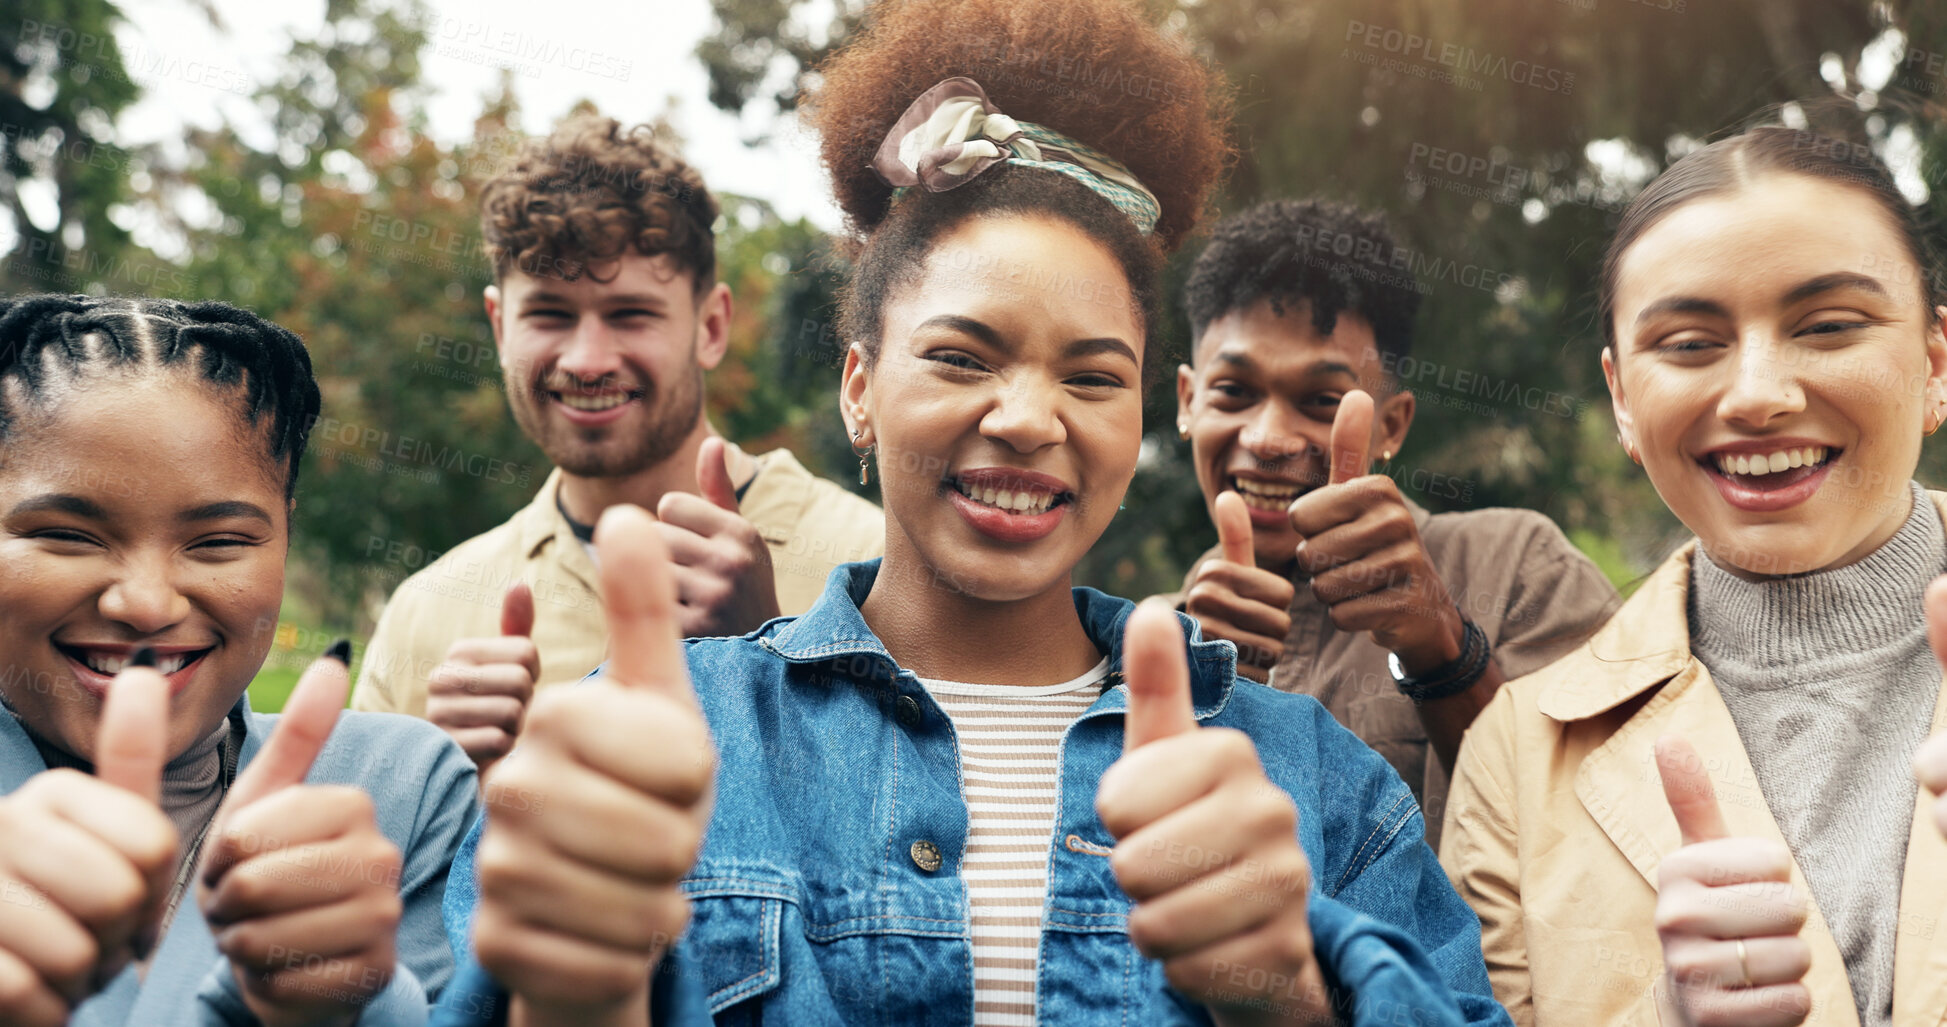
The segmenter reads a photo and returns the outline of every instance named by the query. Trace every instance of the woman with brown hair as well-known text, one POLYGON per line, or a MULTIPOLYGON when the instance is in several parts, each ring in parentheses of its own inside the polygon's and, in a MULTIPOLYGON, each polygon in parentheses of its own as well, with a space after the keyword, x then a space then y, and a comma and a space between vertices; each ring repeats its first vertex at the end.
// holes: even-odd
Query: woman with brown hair
POLYGON ((467 930, 478 964, 440 1011, 445 1023, 586 1024, 1238 1024, 1506 1022, 1487 994, 1476 926, 1423 843, 1421 814, 1399 776, 1311 700, 1238 680, 1230 644, 1204 641, 1181 616, 1072 586, 1075 566, 1116 515, 1140 453, 1143 386, 1167 366, 1155 341, 1159 259, 1195 225, 1227 155, 1221 99, 1208 71, 1120 0, 911 0, 879 9, 865 34, 825 67, 813 110, 836 192, 861 240, 842 304, 849 349, 839 403, 864 467, 876 455, 887 517, 884 560, 841 566, 812 610, 740 638, 676 641, 666 558, 640 512, 612 508, 596 535, 614 652, 604 671, 537 704, 520 746, 489 776, 490 819, 457 868, 448 928, 467 930))
POLYGON ((1467 733, 1449 804, 1442 859, 1481 919, 1494 989, 1520 1024, 1939 1024, 1947 1013, 1947 934, 1934 926, 1947 897, 1947 849, 1916 793, 1910 762, 1923 737, 1947 724, 1940 665, 1928 648, 1922 594, 1947 567, 1946 498, 1912 482, 1923 438, 1947 420, 1947 315, 1913 210, 1870 149, 1804 131, 1765 126, 1712 144, 1675 163, 1627 208, 1604 263, 1602 361, 1624 447, 1696 539, 1675 553, 1580 650, 1502 690, 1467 733))

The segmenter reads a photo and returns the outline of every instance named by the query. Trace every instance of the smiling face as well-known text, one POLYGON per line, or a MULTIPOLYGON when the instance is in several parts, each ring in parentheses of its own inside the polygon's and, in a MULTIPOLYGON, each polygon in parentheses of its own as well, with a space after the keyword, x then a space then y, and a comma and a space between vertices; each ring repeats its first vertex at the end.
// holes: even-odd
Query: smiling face
POLYGON ((848 358, 843 398, 848 429, 866 426, 877 446, 887 524, 887 567, 925 568, 933 580, 986 601, 1012 601, 1066 586, 1070 572, 1112 519, 1133 476, 1141 439, 1141 363, 1145 329, 1123 270, 1112 253, 1083 231, 1062 221, 1039 217, 973 217, 938 239, 919 278, 894 294, 883 310, 883 336, 876 361, 867 368, 856 345, 848 358))
POLYGON ((1196 343, 1194 365, 1177 369, 1178 420, 1188 431, 1199 483, 1214 523, 1216 497, 1227 490, 1239 492, 1251 514, 1257 564, 1272 569, 1292 563, 1298 539, 1286 511, 1294 499, 1327 481, 1331 430, 1341 397, 1356 387, 1379 399, 1370 446, 1371 456, 1400 448, 1411 422, 1415 404, 1411 392, 1397 391, 1383 369, 1370 323, 1353 311, 1340 311, 1330 336, 1317 334, 1308 306, 1288 307, 1280 315, 1267 298, 1212 320, 1196 343))
POLYGON ((507 383, 510 406, 522 430, 565 472, 585 477, 624 477, 650 468, 677 452, 701 423, 703 372, 722 360, 729 307, 728 290, 719 283, 698 302, 690 272, 679 270, 669 256, 630 252, 617 261, 592 272, 574 281, 510 271, 485 297, 507 383))
POLYGON ((1748 577, 1789 574, 1841 566, 1865 557, 1899 529, 1911 507, 1907 484, 1916 468, 1922 433, 1947 403, 1947 342, 1914 286, 1920 276, 1898 233, 1869 194, 1848 186, 1800 175, 1770 174, 1735 192, 1698 199, 1677 208, 1638 237, 1619 263, 1614 308, 1615 349, 1602 358, 1619 425, 1667 506, 1696 534, 1715 562, 1748 577))
POLYGON ((172 690, 166 751, 178 754, 215 729, 258 671, 273 639, 283 587, 288 525, 283 464, 271 460, 262 433, 242 421, 239 400, 174 370, 140 376, 89 378, 43 413, 27 418, 0 452, 0 628, 0 695, 38 734, 67 751, 92 762, 96 731, 108 682, 137 646, 154 646, 172 690))

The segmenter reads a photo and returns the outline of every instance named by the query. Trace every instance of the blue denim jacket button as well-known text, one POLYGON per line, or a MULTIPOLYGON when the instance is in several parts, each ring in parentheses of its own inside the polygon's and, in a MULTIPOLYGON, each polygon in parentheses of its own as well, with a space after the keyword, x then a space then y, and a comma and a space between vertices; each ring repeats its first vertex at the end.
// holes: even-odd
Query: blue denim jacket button
POLYGON ((942 855, 936 844, 928 840, 919 840, 912 843, 908 852, 916 865, 925 872, 937 871, 942 865, 942 855))
POLYGON ((921 719, 921 711, 918 703, 913 697, 901 695, 897 701, 895 716, 900 724, 909 728, 917 725, 921 719))

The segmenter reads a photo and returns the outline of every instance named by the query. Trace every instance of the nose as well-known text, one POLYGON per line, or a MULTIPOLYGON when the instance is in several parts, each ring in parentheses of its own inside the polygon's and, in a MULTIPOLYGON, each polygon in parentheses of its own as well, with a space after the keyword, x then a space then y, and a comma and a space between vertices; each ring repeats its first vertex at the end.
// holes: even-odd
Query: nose
POLYGON ((103 592, 99 601, 99 610, 105 618, 128 625, 134 632, 144 635, 156 634, 189 617, 190 604, 173 579, 171 567, 165 556, 132 560, 124 564, 122 572, 103 592))
POLYGON ((1257 413, 1240 434, 1239 443, 1248 453, 1261 462, 1272 463, 1287 461, 1302 455, 1312 446, 1300 426, 1301 418, 1285 404, 1273 401, 1262 404, 1257 413))
POLYGON ((1738 351, 1731 378, 1717 405, 1717 415, 1726 423, 1757 429, 1763 428, 1779 418, 1802 412, 1806 407, 1805 393, 1798 380, 1797 369, 1785 352, 1775 341, 1755 332, 1748 334, 1738 351))
POLYGON ((621 351, 615 330, 597 313, 587 312, 580 315, 565 349, 556 363, 557 370, 585 381, 593 381, 608 375, 618 374, 622 369, 621 351))
POLYGON ((1038 375, 1016 375, 1002 384, 979 424, 980 434, 1006 444, 1017 452, 1025 454, 1066 441, 1066 430, 1058 409, 1058 384, 1038 375))

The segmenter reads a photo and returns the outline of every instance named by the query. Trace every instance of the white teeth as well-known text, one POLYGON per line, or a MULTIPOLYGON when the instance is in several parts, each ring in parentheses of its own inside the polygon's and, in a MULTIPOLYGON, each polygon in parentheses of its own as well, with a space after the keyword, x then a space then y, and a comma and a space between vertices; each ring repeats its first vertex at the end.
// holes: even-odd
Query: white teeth
POLYGON ((1794 468, 1819 465, 1826 459, 1828 451, 1827 447, 1801 447, 1777 451, 1769 454, 1739 455, 1717 454, 1714 459, 1719 470, 1726 474, 1760 476, 1777 473, 1794 468))
MULTIPOLYGON (((131 659, 127 656, 120 656, 84 650, 83 661, 89 668, 106 675, 115 675, 125 670, 131 659)), ((192 654, 183 653, 158 657, 156 670, 165 675, 181 670, 189 661, 192 654)))
POLYGON ((967 497, 983 504, 1016 513, 1034 515, 1044 513, 1054 505, 1055 498, 1053 494, 1030 490, 1015 491, 1003 489, 979 489, 956 483, 957 490, 967 497))
POLYGON ((1296 485, 1264 482, 1238 478, 1232 478, 1237 493, 1250 508, 1280 512, 1286 509, 1302 490, 1296 485))
POLYGON ((559 394, 560 402, 571 408, 588 412, 597 412, 613 408, 628 400, 629 396, 623 393, 606 393, 594 395, 570 394, 559 394))

